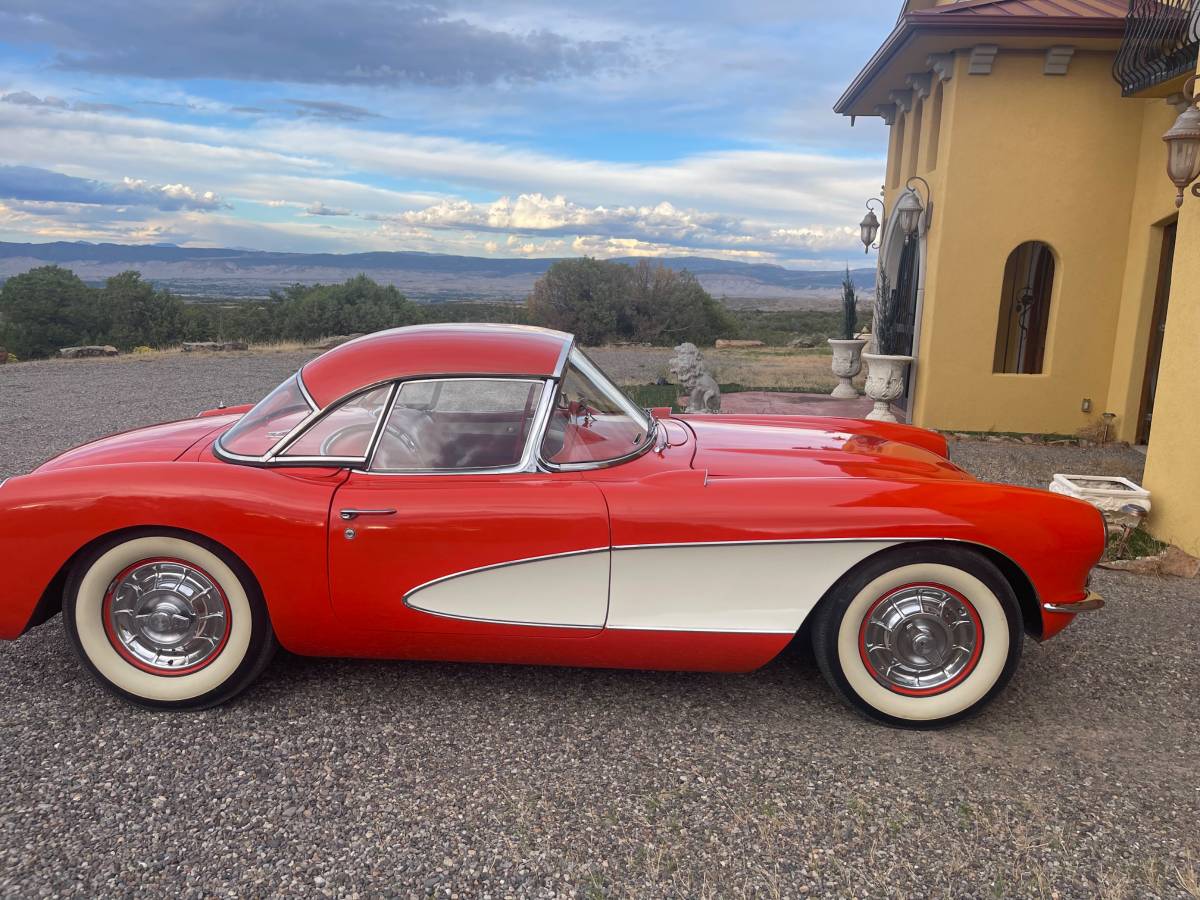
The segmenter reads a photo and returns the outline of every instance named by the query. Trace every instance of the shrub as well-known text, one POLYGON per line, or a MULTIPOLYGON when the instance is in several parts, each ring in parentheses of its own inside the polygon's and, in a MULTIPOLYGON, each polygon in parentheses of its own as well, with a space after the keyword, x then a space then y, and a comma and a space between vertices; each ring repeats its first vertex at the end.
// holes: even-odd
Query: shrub
POLYGON ((537 281, 526 303, 532 321, 572 333, 585 345, 622 340, 667 345, 688 341, 709 346, 718 337, 736 332, 736 324, 720 304, 707 293, 692 274, 641 261, 635 266, 585 257, 557 262, 537 281))

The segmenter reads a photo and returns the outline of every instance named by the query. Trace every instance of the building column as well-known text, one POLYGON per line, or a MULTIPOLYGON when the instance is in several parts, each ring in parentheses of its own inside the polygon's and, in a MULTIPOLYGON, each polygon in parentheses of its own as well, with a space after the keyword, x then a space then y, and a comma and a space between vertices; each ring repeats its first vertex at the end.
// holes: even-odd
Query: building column
POLYGON ((1152 493, 1153 509, 1147 525, 1156 538, 1175 544, 1191 554, 1200 556, 1200 199, 1188 192, 1179 214, 1177 240, 1163 348, 1144 481, 1152 493))

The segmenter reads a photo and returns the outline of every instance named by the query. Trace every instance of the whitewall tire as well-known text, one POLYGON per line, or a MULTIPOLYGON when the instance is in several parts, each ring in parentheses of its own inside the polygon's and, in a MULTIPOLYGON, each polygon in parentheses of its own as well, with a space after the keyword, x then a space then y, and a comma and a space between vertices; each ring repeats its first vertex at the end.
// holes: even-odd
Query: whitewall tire
POLYGON ((815 615, 812 636, 815 656, 823 674, 843 700, 869 717, 895 726, 923 728, 943 726, 976 713, 1000 692, 1011 677, 1019 661, 1023 624, 1019 605, 1008 581, 986 557, 963 547, 924 545, 898 548, 872 558, 855 568, 824 598, 815 615))
POLYGON ((64 622, 74 648, 89 671, 103 686, 131 702, 156 708, 201 709, 224 702, 246 688, 258 676, 277 648, 266 607, 250 571, 228 551, 200 536, 179 532, 150 530, 123 533, 88 550, 73 567, 64 592, 64 622))

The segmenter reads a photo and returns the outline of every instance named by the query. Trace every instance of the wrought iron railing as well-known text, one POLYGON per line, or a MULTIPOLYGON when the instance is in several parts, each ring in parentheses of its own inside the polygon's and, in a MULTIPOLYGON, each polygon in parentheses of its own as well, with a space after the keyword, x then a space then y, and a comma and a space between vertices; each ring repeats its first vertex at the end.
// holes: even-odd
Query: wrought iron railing
POLYGON ((1200 44, 1200 0, 1130 0, 1123 41, 1113 66, 1113 75, 1127 96, 1186 74, 1195 72, 1200 44))

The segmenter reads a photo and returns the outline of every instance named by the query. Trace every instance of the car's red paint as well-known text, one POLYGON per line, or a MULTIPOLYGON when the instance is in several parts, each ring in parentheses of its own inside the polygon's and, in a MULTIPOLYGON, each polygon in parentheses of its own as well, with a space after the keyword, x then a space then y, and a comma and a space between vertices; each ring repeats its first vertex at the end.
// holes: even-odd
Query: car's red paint
MULTIPOLYGON (((536 627, 464 621, 371 601, 384 583, 392 595, 458 572, 522 559, 589 549, 671 543, 888 539, 956 541, 986 549, 1015 579, 1027 581, 1037 603, 1072 603, 1086 597, 1086 577, 1103 550, 1103 524, 1093 507, 1045 492, 978 482, 948 462, 944 438, 922 429, 845 419, 735 416, 662 418, 655 448, 621 464, 579 472, 403 477, 376 475, 334 467, 277 468, 226 463, 214 455, 213 443, 246 409, 239 406, 86 444, 0 486, 0 544, 5 559, 6 595, 0 602, 0 638, 15 638, 58 600, 59 578, 76 554, 101 537, 146 526, 197 533, 220 543, 246 564, 260 584, 280 643, 300 654, 741 671, 766 663, 789 641, 789 635, 536 627), (398 518, 356 521, 354 542, 345 540, 341 508, 396 506, 398 518)), ((568 336, 534 329, 441 326, 373 335, 331 351, 302 369, 306 388, 322 408, 370 383, 447 374, 554 376, 570 343, 568 336)), ((1071 614, 1033 613, 1030 629, 1048 638, 1071 621, 1071 614)))
POLYGON ((35 471, 42 472, 71 468, 103 466, 116 463, 159 462, 175 460, 196 442, 223 429, 229 423, 198 418, 133 430, 93 441, 66 452, 44 463, 35 471))
POLYGON ((484 329, 469 325, 444 324, 423 326, 371 334, 338 346, 309 363, 302 370, 303 383, 320 408, 365 386, 397 379, 446 374, 467 374, 552 376, 558 371, 572 340, 570 334, 520 326, 494 326, 484 329))

